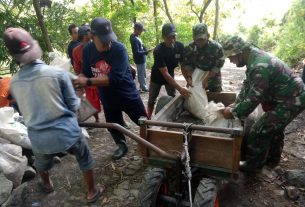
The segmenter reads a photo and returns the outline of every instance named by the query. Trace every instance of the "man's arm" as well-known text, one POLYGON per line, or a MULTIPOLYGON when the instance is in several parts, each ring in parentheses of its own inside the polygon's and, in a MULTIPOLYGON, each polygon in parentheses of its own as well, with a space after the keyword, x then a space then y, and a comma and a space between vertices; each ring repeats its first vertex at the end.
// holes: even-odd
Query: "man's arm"
POLYGON ((231 115, 233 115, 238 118, 243 119, 247 117, 257 106, 262 101, 264 96, 265 96, 266 90, 269 86, 269 78, 267 69, 263 67, 256 67, 258 68, 251 69, 249 76, 247 78, 249 82, 249 89, 246 94, 243 94, 244 97, 240 96, 238 97, 243 99, 237 100, 235 104, 230 110, 231 115))
POLYGON ((188 98, 191 94, 191 92, 185 88, 181 87, 168 72, 168 71, 167 67, 166 67, 159 68, 160 71, 165 80, 177 90, 178 90, 181 95, 185 98, 188 98))

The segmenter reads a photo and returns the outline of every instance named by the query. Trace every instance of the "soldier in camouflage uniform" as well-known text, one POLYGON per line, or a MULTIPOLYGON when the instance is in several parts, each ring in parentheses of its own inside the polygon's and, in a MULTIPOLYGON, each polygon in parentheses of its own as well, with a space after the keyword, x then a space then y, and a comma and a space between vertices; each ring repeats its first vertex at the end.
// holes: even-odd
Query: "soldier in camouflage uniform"
POLYGON ((286 126, 300 113, 305 109, 305 96, 304 85, 301 79, 293 74, 291 69, 279 59, 259 49, 254 47, 237 36, 229 37, 222 45, 224 50, 225 56, 229 58, 231 62, 240 67, 246 66, 246 79, 243 84, 241 91, 236 100, 235 103, 226 108, 223 112, 225 118, 231 118, 236 117, 242 119, 246 118, 260 103, 265 112, 251 127, 249 135, 243 140, 246 154, 245 155, 246 161, 241 163, 240 170, 259 171, 266 164, 270 166, 274 166, 278 164, 280 160, 284 142, 284 131, 286 126))
POLYGON ((210 71, 210 72, 206 80, 203 81, 204 88, 207 84, 209 91, 214 92, 218 92, 222 91, 222 86, 221 75, 220 70, 224 63, 224 57, 222 48, 220 44, 215 41, 209 40, 209 35, 207 25, 203 23, 200 23, 193 26, 193 41, 189 45, 185 47, 184 52, 184 56, 182 66, 183 64, 182 71, 184 76, 188 84, 188 85, 192 85, 192 73, 196 68, 200 69, 204 71, 210 71))

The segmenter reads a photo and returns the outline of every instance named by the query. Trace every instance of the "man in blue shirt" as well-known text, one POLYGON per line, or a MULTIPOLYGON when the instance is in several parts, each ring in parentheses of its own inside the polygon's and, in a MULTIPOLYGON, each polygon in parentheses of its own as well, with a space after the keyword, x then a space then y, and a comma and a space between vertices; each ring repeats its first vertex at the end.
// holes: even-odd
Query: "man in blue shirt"
POLYGON ((24 117, 35 158, 34 164, 42 180, 42 190, 46 193, 54 192, 54 188, 48 172, 52 167, 54 163, 53 158, 58 153, 66 151, 76 156, 79 166, 82 171, 88 190, 87 197, 87 202, 95 202, 102 194, 105 188, 97 188, 94 183, 93 170, 95 163, 90 153, 88 145, 81 132, 75 113, 79 106, 80 100, 76 95, 70 78, 68 73, 61 69, 47 65, 39 59, 42 54, 39 44, 33 39, 29 33, 22 29, 18 28, 8 28, 4 34, 3 39, 7 48, 13 59, 19 63, 21 68, 13 77, 10 88, 12 96, 16 99, 20 110, 24 117))
MULTIPOLYGON (((116 41, 116 35, 112 30, 112 26, 109 20, 99 17, 101 18, 95 18, 91 23, 92 42, 86 45, 83 50, 83 67, 82 72, 86 77, 81 76, 76 80, 73 81, 76 88, 80 88, 88 86, 98 86, 99 93, 101 101, 102 102, 106 121, 110 123, 117 123, 123 126, 123 111, 129 116, 134 123, 138 124, 138 119, 142 116, 146 116, 146 112, 142 101, 137 90, 130 71, 127 51, 125 47, 122 43, 116 41)), ((117 130, 109 129, 109 131, 118 147, 113 154, 113 159, 119 159, 127 153, 128 149, 124 135, 117 130)))
POLYGON ((134 30, 133 34, 130 35, 130 41, 132 49, 134 63, 136 64, 138 76, 138 81, 140 85, 140 87, 139 91, 144 92, 148 92, 148 88, 146 84, 146 57, 149 51, 152 51, 150 50, 146 50, 146 49, 143 44, 141 38, 140 40, 140 35, 141 35, 143 31, 145 31, 143 24, 139 23, 135 23, 134 26, 134 30))

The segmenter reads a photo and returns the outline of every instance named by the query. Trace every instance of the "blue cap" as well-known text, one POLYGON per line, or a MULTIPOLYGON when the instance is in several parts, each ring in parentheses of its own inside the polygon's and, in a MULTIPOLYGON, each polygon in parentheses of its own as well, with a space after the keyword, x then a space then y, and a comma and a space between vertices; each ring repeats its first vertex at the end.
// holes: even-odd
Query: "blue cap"
POLYGON ((99 17, 92 20, 91 25, 91 34, 95 35, 104 43, 110 43, 108 42, 113 41, 117 40, 117 37, 113 31, 112 28, 111 22, 107 19, 100 17, 99 17))

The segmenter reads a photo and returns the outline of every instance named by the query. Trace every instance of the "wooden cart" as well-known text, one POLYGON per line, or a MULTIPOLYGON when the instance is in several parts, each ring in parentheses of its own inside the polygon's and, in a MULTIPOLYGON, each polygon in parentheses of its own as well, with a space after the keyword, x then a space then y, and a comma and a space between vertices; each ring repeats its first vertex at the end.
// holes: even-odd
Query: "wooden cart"
MULTIPOLYGON (((241 124, 239 120, 228 120, 228 127, 222 128, 210 126, 196 125, 191 125, 191 123, 176 123, 175 121, 183 111, 183 97, 177 96, 162 108, 151 120, 140 119, 140 136, 150 143, 166 152, 177 156, 178 159, 169 159, 161 156, 153 150, 143 145, 138 145, 139 152, 148 164, 154 167, 146 176, 140 190, 139 197, 139 206, 167 206, 169 202, 173 206, 190 206, 190 202, 187 202, 187 187, 183 173, 183 167, 181 163, 180 157, 183 147, 183 140, 184 136, 183 131, 185 127, 189 127, 191 135, 189 146, 190 159, 190 163, 193 173, 193 187, 197 187, 197 192, 193 198, 194 202, 194 206, 219 206, 217 190, 217 178, 236 178, 239 170, 240 153, 241 141, 243 136, 243 132, 241 124), (195 173, 199 178, 196 184, 195 173), (211 132, 215 132, 216 136, 211 136, 211 132)), ((209 101, 222 102, 225 106, 234 102, 236 97, 236 93, 207 93, 209 101)))

